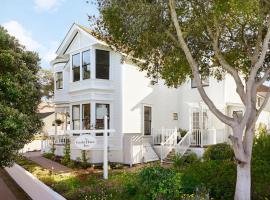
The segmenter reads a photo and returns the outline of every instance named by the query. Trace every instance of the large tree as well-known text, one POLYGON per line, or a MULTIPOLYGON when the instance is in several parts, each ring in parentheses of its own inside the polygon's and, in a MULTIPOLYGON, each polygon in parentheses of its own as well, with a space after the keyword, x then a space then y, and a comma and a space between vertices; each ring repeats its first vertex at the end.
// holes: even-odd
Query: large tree
POLYGON ((110 44, 129 56, 143 70, 147 70, 150 77, 161 77, 166 81, 167 85, 177 87, 185 82, 187 78, 194 78, 199 93, 211 111, 218 119, 232 128, 233 134, 230 138, 232 142, 237 165, 237 178, 235 200, 245 200, 250 199, 250 193, 251 179, 250 172, 255 123, 259 115, 269 100, 269 91, 260 109, 256 107, 256 101, 257 89, 269 79, 270 68, 269 63, 270 59, 268 47, 270 35, 270 1, 266 0, 140 0, 98 0, 98 6, 101 14, 99 18, 91 18, 95 23, 95 28, 98 36, 106 40, 110 44), (206 93, 202 84, 202 79, 207 76, 212 76, 219 80, 223 79, 226 73, 232 76, 236 85, 236 92, 239 96, 245 108, 244 116, 235 115, 231 118, 220 111, 206 93))
POLYGON ((39 69, 38 65, 39 59, 37 54, 26 50, 18 42, 15 38, 10 36, 4 28, 0 26, 0 167, 11 166, 17 157, 19 150, 23 148, 25 144, 32 140, 33 134, 39 130, 41 123, 36 113, 37 106, 41 97, 39 80, 37 76, 39 69))
POLYGON ((51 70, 45 69, 40 69, 38 73, 39 78, 39 82, 41 85, 41 91, 42 97, 43 97, 47 100, 51 100, 54 94, 54 83, 53 72, 51 70))

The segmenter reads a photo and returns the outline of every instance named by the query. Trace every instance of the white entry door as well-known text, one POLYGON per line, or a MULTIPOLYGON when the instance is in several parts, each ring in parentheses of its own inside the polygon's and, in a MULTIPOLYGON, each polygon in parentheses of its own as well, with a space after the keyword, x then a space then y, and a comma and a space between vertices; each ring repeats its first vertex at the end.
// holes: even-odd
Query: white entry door
POLYGON ((191 123, 190 128, 191 126, 192 135, 191 140, 191 144, 197 146, 201 146, 202 142, 202 141, 207 135, 203 133, 207 133, 208 125, 208 114, 206 109, 200 108, 193 108, 191 111, 191 117, 190 115, 191 120, 190 121, 191 123))

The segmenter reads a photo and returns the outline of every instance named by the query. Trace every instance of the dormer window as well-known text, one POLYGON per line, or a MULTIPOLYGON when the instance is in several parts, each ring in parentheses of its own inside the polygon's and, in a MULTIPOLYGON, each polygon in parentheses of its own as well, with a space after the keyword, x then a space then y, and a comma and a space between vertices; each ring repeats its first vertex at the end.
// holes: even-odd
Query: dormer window
POLYGON ((57 72, 56 75, 56 80, 55 85, 56 83, 56 89, 63 89, 63 72, 57 72))
POLYGON ((83 78, 84 80, 87 79, 91 78, 90 77, 90 50, 88 50, 83 52, 82 53, 82 62, 83 78))
POLYGON ((73 55, 72 58, 72 70, 73 78, 73 82, 79 81, 80 79, 80 53, 73 55))
POLYGON ((109 68, 110 62, 109 64, 110 56, 110 52, 108 51, 100 50, 96 50, 96 79, 109 79, 109 68))

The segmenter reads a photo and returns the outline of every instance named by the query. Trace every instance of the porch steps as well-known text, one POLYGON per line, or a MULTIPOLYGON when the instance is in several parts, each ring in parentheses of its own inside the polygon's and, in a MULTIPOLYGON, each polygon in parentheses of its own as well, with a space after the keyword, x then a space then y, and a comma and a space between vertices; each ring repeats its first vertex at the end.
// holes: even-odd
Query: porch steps
POLYGON ((144 162, 148 162, 155 161, 159 160, 159 158, 155 151, 154 150, 150 143, 146 143, 144 144, 143 144, 144 160, 144 162))
MULTIPOLYGON (((163 161, 165 163, 172 164, 173 162, 173 158, 176 154, 175 149, 173 149, 167 156, 163 161)), ((191 152, 190 148, 189 150, 188 148, 187 150, 183 156, 184 156, 184 157, 189 155, 191 152)))

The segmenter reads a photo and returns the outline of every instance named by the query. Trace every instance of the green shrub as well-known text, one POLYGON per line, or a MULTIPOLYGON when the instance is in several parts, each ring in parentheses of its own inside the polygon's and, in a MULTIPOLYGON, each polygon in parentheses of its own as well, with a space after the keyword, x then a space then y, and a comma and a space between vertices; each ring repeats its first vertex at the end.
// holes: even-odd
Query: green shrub
POLYGON ((192 164, 183 171, 182 180, 183 191, 188 194, 192 194, 196 193, 196 188, 200 189, 205 188, 209 191, 210 197, 213 197, 215 199, 220 199, 227 200, 233 199, 235 187, 236 177, 236 166, 233 161, 225 160, 211 160, 209 161, 201 162, 197 162, 192 164))
POLYGON ((52 153, 50 152, 48 153, 44 153, 43 156, 44 157, 48 159, 54 159, 55 157, 56 156, 52 153))
POLYGON ((265 128, 259 131, 259 137, 255 139, 253 148, 252 167, 252 199, 256 199, 261 200, 270 199, 270 146, 270 135, 266 135, 267 131, 265 128))
POLYGON ((182 128, 178 129, 179 134, 180 132, 181 137, 184 137, 187 133, 188 131, 184 129, 180 129, 182 128))
POLYGON ((170 200, 179 199, 179 198, 181 194, 181 177, 180 173, 178 173, 171 169, 164 168, 159 166, 154 166, 156 167, 147 167, 143 169, 142 170, 139 174, 139 183, 141 192, 145 195, 147 199, 156 200, 154 199, 170 200))
POLYGON ((72 160, 71 160, 67 163, 67 167, 72 168, 76 168, 76 162, 75 162, 72 160))
POLYGON ((180 169, 183 167, 184 163, 185 159, 184 161, 183 156, 180 155, 182 154, 176 153, 172 158, 173 166, 174 168, 179 170, 180 169))
POLYGON ((191 164, 199 161, 198 157, 196 153, 193 152, 191 153, 186 156, 185 157, 185 162, 189 164, 191 164))
POLYGON ((212 160, 233 160, 234 156, 234 153, 230 145, 225 143, 219 143, 221 144, 212 145, 208 147, 204 153, 203 158, 205 161, 212 160))

